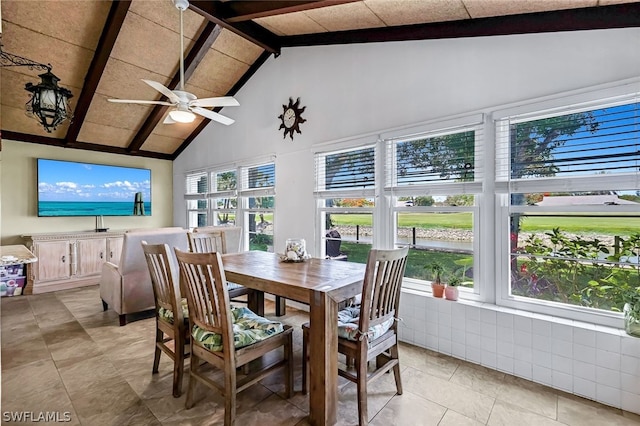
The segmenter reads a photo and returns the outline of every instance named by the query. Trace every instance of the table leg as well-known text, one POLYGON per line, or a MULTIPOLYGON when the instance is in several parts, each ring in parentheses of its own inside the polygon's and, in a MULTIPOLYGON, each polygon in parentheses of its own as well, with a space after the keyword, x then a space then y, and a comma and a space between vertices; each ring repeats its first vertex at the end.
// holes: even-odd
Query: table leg
POLYGON ((337 347, 338 343, 337 330, 337 303, 324 292, 316 292, 313 297, 310 305, 309 374, 309 394, 310 414, 309 418, 311 425, 334 425, 336 422, 338 378, 337 347))
POLYGON ((257 290, 252 290, 248 295, 248 308, 253 312, 260 316, 264 316, 264 292, 257 290))
POLYGON ((285 298, 281 296, 276 296, 275 299, 275 315, 277 316, 281 316, 286 315, 286 298, 285 298))

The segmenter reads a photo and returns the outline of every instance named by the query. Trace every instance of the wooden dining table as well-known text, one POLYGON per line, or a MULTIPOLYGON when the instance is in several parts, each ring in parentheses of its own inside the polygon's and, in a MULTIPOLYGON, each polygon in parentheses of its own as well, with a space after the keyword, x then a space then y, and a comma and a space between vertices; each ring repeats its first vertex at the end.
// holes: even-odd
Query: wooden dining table
POLYGON ((226 278, 230 281, 251 288, 307 304, 310 308, 309 373, 309 420, 311 425, 331 425, 336 424, 338 380, 338 365, 337 348, 338 344, 337 325, 338 304, 343 301, 360 293, 366 265, 357 263, 313 258, 297 263, 282 262, 278 254, 258 251, 249 251, 240 253, 226 254, 222 257, 226 278))

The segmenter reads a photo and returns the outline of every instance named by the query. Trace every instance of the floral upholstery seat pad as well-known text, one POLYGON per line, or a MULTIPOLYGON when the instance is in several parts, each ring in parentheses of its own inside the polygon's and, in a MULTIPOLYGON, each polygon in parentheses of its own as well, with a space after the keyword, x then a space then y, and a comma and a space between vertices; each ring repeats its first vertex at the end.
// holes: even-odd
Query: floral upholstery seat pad
MULTIPOLYGON (((348 307, 338 312, 338 336, 349 340, 356 341, 360 339, 360 331, 358 330, 359 322, 360 307, 356 306, 354 307, 348 307)), ((373 341, 389 330, 393 324, 395 318, 391 318, 380 324, 370 327, 366 334, 369 341, 373 341)))
POLYGON ((244 288, 243 287, 242 285, 230 282, 227 282, 227 286, 228 290, 232 290, 240 288, 244 288))
MULTIPOLYGON (((234 343, 235 348, 238 349, 259 342, 284 331, 283 324, 257 315, 245 307, 236 307, 232 306, 231 311, 233 323, 234 343)), ((198 342, 211 351, 218 351, 223 350, 222 335, 206 330, 194 325, 192 329, 192 336, 194 341, 198 342)))
MULTIPOLYGON (((174 321, 174 317, 173 313, 170 309, 166 309, 162 307, 158 310, 158 314, 160 318, 172 324, 174 321)), ((188 307, 186 297, 181 300, 181 306, 183 314, 183 318, 188 321, 188 307)))

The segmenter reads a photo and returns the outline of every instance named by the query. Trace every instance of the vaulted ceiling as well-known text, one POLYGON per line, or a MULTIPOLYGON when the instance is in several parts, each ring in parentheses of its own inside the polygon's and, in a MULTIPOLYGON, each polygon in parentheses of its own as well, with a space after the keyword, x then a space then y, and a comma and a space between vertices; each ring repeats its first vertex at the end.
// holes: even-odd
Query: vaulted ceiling
MULTIPOLYGON (((1 66, 1 136, 5 139, 130 155, 174 159, 210 121, 200 116, 191 124, 162 124, 171 107, 160 105, 121 104, 107 102, 108 98, 165 100, 160 93, 141 81, 145 79, 157 81, 171 89, 179 87, 179 12, 170 0, 71 1, 61 0, 36 1, 0 0, 3 51, 45 64, 50 63, 62 86, 72 90, 73 121, 60 124, 52 133, 47 133, 39 123, 25 114, 25 104, 29 98, 25 83, 38 83, 38 72, 25 67, 1 66)), ((271 55, 286 54, 285 47, 500 35, 640 26, 640 2, 620 0, 425 0, 203 1, 192 1, 184 14, 185 89, 200 98, 233 95, 254 75, 271 55)))

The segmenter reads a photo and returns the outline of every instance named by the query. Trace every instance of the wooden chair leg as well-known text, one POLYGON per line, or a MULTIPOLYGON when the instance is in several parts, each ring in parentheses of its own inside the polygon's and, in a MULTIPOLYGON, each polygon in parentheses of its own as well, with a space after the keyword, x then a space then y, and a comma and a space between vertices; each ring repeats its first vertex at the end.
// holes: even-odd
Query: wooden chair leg
POLYGON ((174 353, 174 365, 173 388, 173 396, 177 398, 181 396, 182 390, 182 385, 184 370, 184 361, 185 357, 184 350, 184 338, 177 337, 174 341, 175 346, 174 353))
POLYGON ((302 327, 303 336, 302 359, 302 395, 306 395, 308 391, 307 379, 308 355, 308 333, 307 328, 302 327))
POLYGON ((357 390, 358 408, 359 426, 368 425, 367 402, 367 368, 368 364, 366 358, 361 356, 360 359, 356 360, 357 378, 357 390))
POLYGON ((231 374, 225 374, 225 407, 224 426, 230 426, 234 425, 236 414, 236 410, 237 394, 236 390, 237 386, 237 380, 235 372, 235 369, 228 369, 232 370, 231 374))
POLYGON ((190 368, 189 382, 188 386, 185 404, 185 408, 188 409, 192 408, 194 404, 194 395, 195 387, 197 383, 197 379, 194 378, 194 374, 197 372, 200 361, 198 357, 194 355, 193 351, 191 351, 190 368))
POLYGON ((159 345, 162 344, 163 337, 163 333, 160 329, 156 329, 156 334, 154 360, 153 366, 152 373, 158 373, 159 364, 161 355, 161 350, 159 345))
MULTIPOLYGON (((397 395, 402 395, 403 392, 400 371, 399 361, 393 368, 397 391, 397 395)), ((390 348, 390 354, 393 359, 399 359, 399 353, 397 344, 390 348)))

